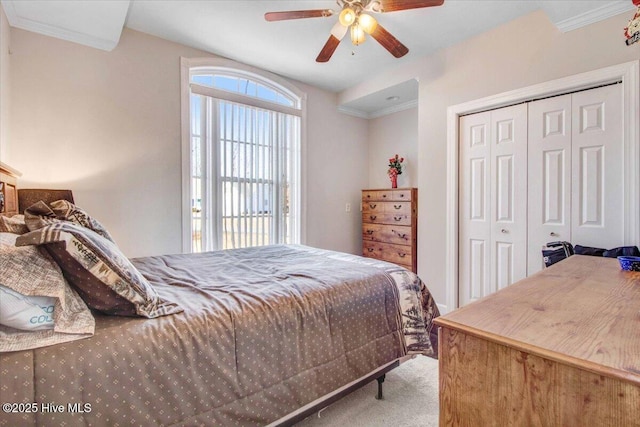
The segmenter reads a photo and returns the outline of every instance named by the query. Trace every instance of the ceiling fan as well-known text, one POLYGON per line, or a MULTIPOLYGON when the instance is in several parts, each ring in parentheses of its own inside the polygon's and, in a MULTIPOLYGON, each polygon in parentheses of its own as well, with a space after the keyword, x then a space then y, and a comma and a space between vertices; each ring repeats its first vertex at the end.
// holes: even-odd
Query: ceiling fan
POLYGON ((265 13, 265 20, 270 21, 276 21, 307 18, 330 17, 338 13, 338 22, 333 26, 329 38, 316 59, 317 62, 327 62, 331 57, 342 39, 349 29, 352 43, 357 46, 365 41, 366 34, 370 35, 395 57, 400 58, 408 53, 409 49, 385 29, 377 21, 370 13, 382 13, 443 5, 444 0, 336 0, 340 8, 339 12, 329 9, 303 10, 293 11, 271 12, 265 13))

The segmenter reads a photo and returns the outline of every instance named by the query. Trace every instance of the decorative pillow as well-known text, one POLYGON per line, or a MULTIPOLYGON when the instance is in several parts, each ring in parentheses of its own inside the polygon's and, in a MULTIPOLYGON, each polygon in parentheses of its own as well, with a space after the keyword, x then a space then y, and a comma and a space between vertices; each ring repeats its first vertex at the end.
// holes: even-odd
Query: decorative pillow
MULTIPOLYGON (((46 248, 62 269, 66 278, 77 290, 86 303, 90 307, 108 314, 128 316, 139 316, 151 318, 177 313, 183 311, 179 305, 161 298, 155 290, 122 253, 113 242, 86 228, 70 222, 56 221, 35 231, 19 236, 16 241, 17 246, 46 244, 46 248)), ((36 221, 31 216, 32 209, 28 208, 25 213, 27 223, 36 221)))
POLYGON ((115 242, 104 226, 85 211, 67 200, 59 200, 50 203, 51 210, 53 211, 58 219, 66 220, 78 224, 95 232, 105 238, 115 243, 115 242))
POLYGON ((14 246, 18 235, 10 233, 0 233, 0 283, 2 287, 0 293, 2 312, 0 324, 0 352, 30 349, 89 337, 94 334, 95 322, 88 308, 75 291, 67 284, 59 267, 46 252, 35 246, 19 247, 14 246), (54 299, 53 324, 53 329, 40 329, 30 332, 16 329, 17 324, 10 321, 4 324, 5 317, 9 316, 5 306, 9 301, 8 292, 26 299, 34 297, 54 299))
POLYGON ((15 215, 12 217, 7 217, 0 215, 0 232, 4 232, 18 234, 24 234, 30 231, 29 230, 25 223, 24 215, 15 215))
POLYGON ((4 286, 0 285, 0 324, 22 330, 32 331, 46 329, 54 329, 54 324, 53 317, 56 298, 41 296, 26 296, 12 290, 4 286))

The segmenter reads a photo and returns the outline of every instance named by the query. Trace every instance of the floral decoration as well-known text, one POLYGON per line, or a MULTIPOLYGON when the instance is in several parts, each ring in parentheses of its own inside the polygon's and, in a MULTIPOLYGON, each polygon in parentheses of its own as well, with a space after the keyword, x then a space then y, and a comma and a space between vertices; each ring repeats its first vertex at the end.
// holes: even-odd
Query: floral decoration
POLYGON ((404 160, 404 158, 399 156, 397 153, 394 157, 389 158, 389 167, 388 172, 387 172, 390 177, 394 177, 398 175, 402 174, 402 163, 404 160))

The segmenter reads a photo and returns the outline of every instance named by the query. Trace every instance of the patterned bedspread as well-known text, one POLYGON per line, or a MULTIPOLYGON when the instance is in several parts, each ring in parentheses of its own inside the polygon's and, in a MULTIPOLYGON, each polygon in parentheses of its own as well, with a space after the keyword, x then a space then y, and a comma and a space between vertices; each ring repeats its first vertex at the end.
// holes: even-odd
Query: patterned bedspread
POLYGON ((136 266, 164 298, 180 303, 185 312, 156 319, 115 317, 96 314, 96 332, 91 338, 33 350, 0 354, 0 399, 3 403, 36 402, 38 411, 20 414, 0 413, 0 425, 90 425, 94 426, 153 425, 265 425, 409 352, 437 356, 437 336, 431 322, 439 313, 426 287, 413 273, 385 262, 301 246, 270 246, 200 254, 172 255, 133 259, 136 266), (52 405, 62 405, 65 411, 51 411, 52 405))

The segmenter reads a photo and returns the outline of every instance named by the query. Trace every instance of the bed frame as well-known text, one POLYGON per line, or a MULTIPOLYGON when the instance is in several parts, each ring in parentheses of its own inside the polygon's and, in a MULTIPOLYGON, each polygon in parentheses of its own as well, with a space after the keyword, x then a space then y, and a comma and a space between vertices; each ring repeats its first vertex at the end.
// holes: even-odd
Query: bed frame
POLYGON ((267 427, 285 427, 292 426, 327 407, 353 392, 372 382, 375 378, 378 384, 378 390, 375 398, 379 400, 383 400, 383 384, 387 373, 407 361, 416 357, 416 355, 409 355, 391 362, 352 382, 308 404, 280 419, 268 425, 267 427))

